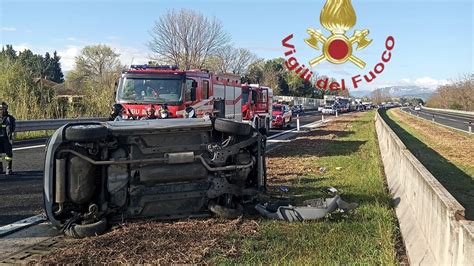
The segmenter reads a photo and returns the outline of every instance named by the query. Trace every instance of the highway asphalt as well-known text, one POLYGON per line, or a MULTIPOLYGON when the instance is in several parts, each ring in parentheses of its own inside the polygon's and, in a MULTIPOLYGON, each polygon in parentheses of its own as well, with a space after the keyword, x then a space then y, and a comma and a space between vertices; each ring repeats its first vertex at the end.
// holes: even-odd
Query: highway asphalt
MULTIPOLYGON (((35 140, 19 142, 14 144, 14 160, 13 167, 16 175, 11 176, 6 176, 0 173, 0 226, 8 224, 39 214, 43 212, 43 194, 42 196, 43 175, 44 146, 46 139, 35 140)), ((321 115, 316 113, 310 113, 300 116, 300 125, 302 126, 316 121, 321 120, 321 115)), ((283 129, 272 129, 269 135, 271 136, 282 132, 290 128, 285 128, 283 129)), ((296 117, 293 117, 293 121, 291 124, 291 128, 296 128, 296 117)))
POLYGON ((431 121, 434 117, 434 121, 440 124, 447 126, 467 132, 468 132, 469 128, 469 123, 471 121, 473 133, 474 131, 474 116, 467 115, 463 114, 456 114, 430 110, 424 109, 419 110, 421 111, 416 111, 410 107, 403 107, 402 110, 424 119, 430 120, 431 121))

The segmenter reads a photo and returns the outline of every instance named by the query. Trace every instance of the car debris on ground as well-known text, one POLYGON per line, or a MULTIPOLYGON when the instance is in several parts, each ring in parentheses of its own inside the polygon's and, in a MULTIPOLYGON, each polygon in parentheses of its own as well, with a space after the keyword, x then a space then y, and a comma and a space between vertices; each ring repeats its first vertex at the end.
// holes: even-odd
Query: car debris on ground
POLYGON ((358 207, 358 203, 348 203, 342 199, 337 189, 330 187, 326 190, 335 197, 330 198, 319 198, 307 200, 303 202, 303 206, 294 206, 290 204, 269 203, 269 202, 262 204, 258 204, 254 207, 261 215, 267 218, 275 220, 282 220, 290 222, 296 221, 315 220, 324 218, 326 215, 335 211, 346 213, 358 207))

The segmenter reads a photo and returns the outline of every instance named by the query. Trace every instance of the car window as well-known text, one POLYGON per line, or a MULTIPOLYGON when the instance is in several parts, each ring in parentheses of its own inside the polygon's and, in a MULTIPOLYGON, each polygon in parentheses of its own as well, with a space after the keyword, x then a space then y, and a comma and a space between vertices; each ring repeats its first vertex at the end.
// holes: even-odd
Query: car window
POLYGON ((209 81, 205 80, 203 82, 203 90, 202 88, 203 94, 203 99, 208 99, 209 95, 209 81))
POLYGON ((191 101, 191 96, 192 84, 194 80, 192 79, 186 79, 185 96, 185 101, 191 101))

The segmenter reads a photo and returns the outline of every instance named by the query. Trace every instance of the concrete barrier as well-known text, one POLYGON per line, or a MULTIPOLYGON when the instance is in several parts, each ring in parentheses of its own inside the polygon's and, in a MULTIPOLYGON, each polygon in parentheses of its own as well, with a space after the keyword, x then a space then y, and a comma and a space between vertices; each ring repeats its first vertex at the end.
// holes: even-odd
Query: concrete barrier
POLYGON ((383 163, 389 189, 392 194, 396 204, 395 208, 410 264, 435 265, 474 265, 474 221, 464 220, 464 209, 460 204, 417 159, 406 147, 393 131, 377 112, 376 117, 376 129, 383 163))

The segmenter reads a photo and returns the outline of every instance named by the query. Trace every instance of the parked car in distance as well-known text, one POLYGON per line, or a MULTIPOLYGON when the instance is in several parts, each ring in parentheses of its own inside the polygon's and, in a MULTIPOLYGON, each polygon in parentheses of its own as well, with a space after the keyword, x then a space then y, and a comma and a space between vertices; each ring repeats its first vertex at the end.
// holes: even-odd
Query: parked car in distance
POLYGON ((295 106, 291 107, 291 110, 293 115, 298 114, 304 114, 304 109, 302 105, 293 105, 295 106))
POLYGON ((289 127, 292 119, 292 112, 289 107, 288 105, 282 104, 273 104, 272 111, 272 127, 276 127, 280 128, 289 127))
POLYGON ((323 108, 322 113, 322 114, 326 114, 333 115, 335 114, 337 109, 336 108, 335 106, 327 106, 323 108))
POLYGON ((418 105, 414 107, 414 110, 417 111, 421 111, 421 107, 418 105))

